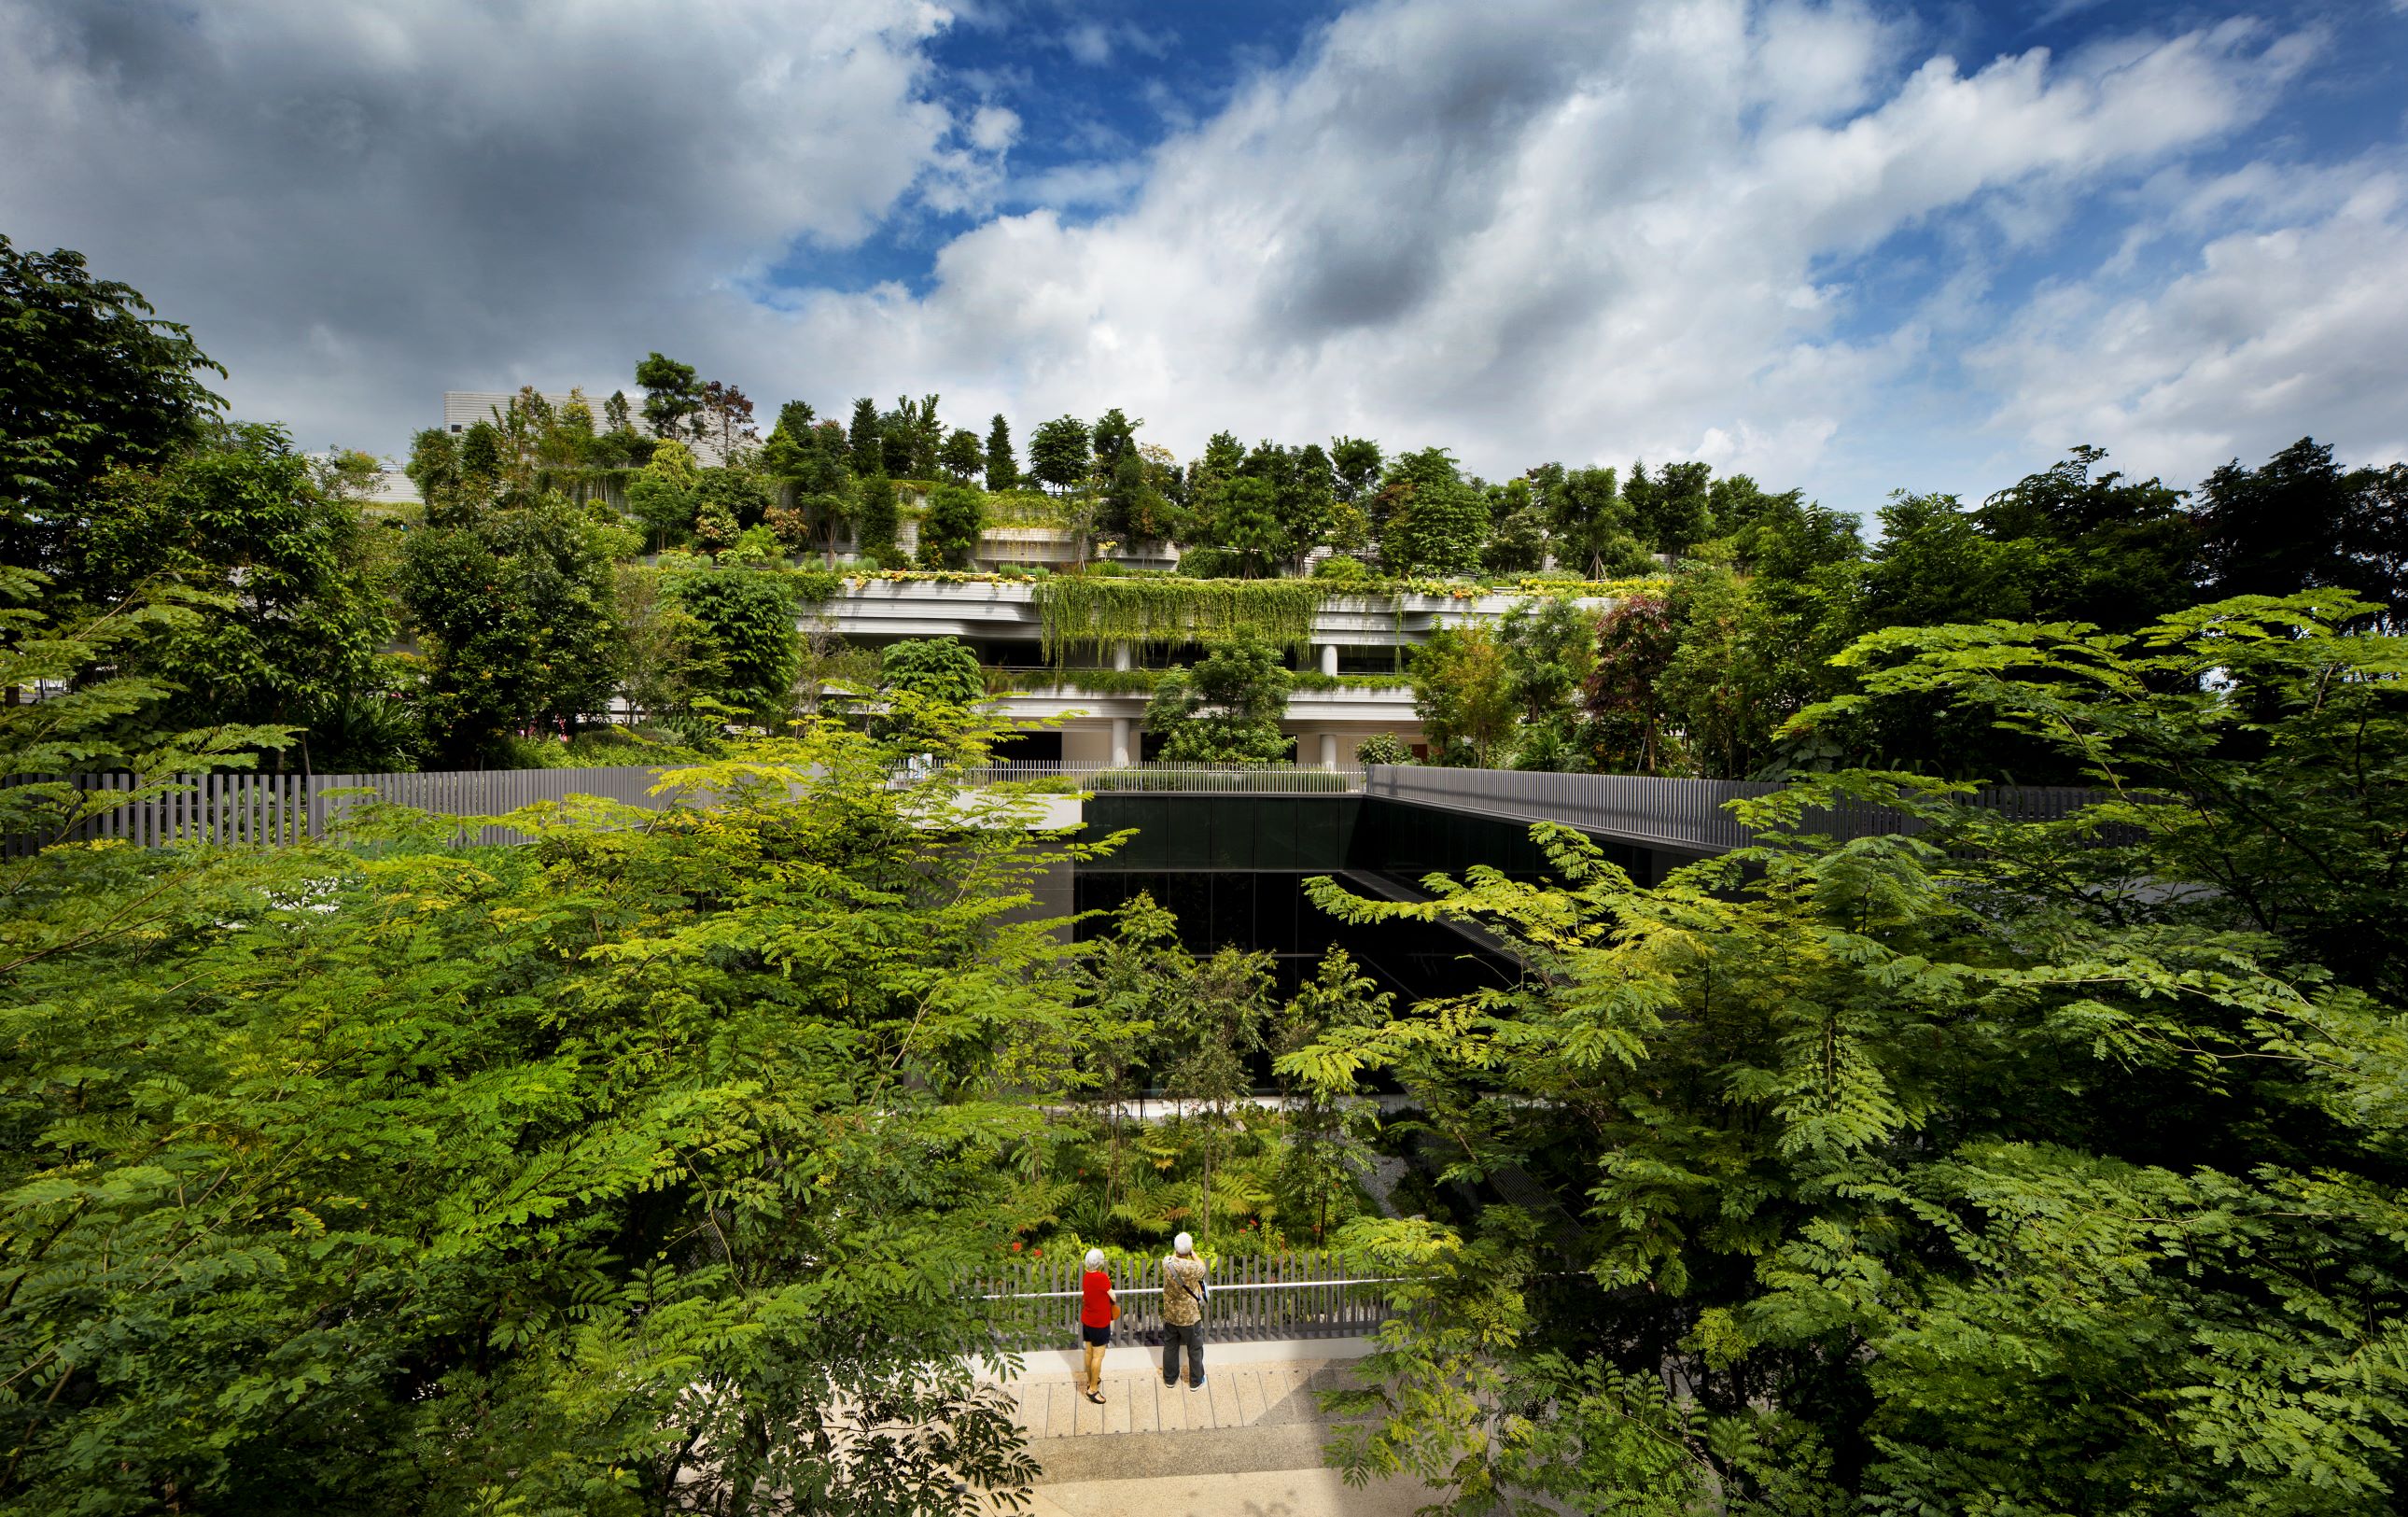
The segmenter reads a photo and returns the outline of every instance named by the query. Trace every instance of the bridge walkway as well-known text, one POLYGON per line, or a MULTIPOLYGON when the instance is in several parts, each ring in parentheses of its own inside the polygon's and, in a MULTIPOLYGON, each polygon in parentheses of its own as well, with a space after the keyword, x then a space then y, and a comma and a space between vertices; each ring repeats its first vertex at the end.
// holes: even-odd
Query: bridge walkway
POLYGON ((1431 1497, 1418 1481, 1389 1481, 1365 1489, 1349 1489, 1321 1455, 1336 1423, 1321 1410, 1316 1393, 1345 1383, 1348 1364, 1370 1351, 1368 1338, 1208 1344, 1206 1387, 1164 1386, 1158 1348, 1131 1344, 1108 1350, 1100 1408, 1079 1394, 1079 1356, 1073 1349, 1028 1354, 1024 1375, 1006 1382, 1041 1470, 1033 1512, 1039 1517, 1150 1517, 1243 1513, 1268 1517, 1405 1517, 1431 1497))

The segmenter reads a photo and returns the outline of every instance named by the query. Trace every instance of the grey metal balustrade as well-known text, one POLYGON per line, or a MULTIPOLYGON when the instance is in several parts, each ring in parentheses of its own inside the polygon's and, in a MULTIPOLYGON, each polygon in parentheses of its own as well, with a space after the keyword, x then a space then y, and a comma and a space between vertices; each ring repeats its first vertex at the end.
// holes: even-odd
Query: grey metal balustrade
MULTIPOLYGON (((1373 1331, 1391 1315, 1386 1289, 1393 1281, 1333 1252, 1307 1250, 1222 1261, 1209 1265, 1209 1299, 1202 1315, 1208 1341, 1263 1341, 1362 1336, 1373 1331)), ((1000 1347, 1023 1351, 1068 1346, 1077 1342, 1083 1267, 1076 1258, 1015 1262, 979 1276, 967 1288, 982 1304, 1000 1347)), ((1116 1341, 1158 1342, 1162 1329, 1160 1264, 1115 1264, 1111 1269, 1123 1313, 1114 1327, 1116 1341)))
MULTIPOLYGON (((1642 775, 1579 774, 1381 765, 1367 770, 1366 796, 1526 823, 1556 822, 1586 831, 1652 847, 1707 855, 1750 845, 1754 835, 1725 808, 1729 801, 1770 795, 1784 787, 1776 783, 1716 781, 1642 775)), ((1975 793, 1972 802, 2019 820, 2051 820, 2069 816, 2098 798, 2086 788, 1995 787, 1975 793)), ((1846 838, 1918 831, 1920 822, 1894 809, 1851 802, 1832 811, 1808 812, 1807 829, 1846 838)))

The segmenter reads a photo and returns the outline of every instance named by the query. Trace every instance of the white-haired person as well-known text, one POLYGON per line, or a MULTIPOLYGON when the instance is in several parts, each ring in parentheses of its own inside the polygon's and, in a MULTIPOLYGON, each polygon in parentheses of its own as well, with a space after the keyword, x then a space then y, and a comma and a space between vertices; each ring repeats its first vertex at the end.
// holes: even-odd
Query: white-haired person
POLYGON ((1089 1400, 1101 1406, 1106 1401, 1100 1391, 1100 1375, 1106 1350, 1111 1341, 1112 1325, 1120 1310, 1106 1265, 1105 1254, 1093 1247, 1085 1254, 1082 1288, 1081 1333, 1083 1343, 1084 1393, 1089 1400))
POLYGON ((1174 1385, 1179 1378, 1180 1346, 1186 1347, 1188 1384, 1191 1391, 1204 1386, 1202 1310, 1210 1296, 1204 1264, 1195 1256, 1192 1235, 1182 1231, 1173 1240, 1173 1253, 1163 1260, 1162 1314, 1165 1326, 1163 1373, 1165 1385, 1174 1385))

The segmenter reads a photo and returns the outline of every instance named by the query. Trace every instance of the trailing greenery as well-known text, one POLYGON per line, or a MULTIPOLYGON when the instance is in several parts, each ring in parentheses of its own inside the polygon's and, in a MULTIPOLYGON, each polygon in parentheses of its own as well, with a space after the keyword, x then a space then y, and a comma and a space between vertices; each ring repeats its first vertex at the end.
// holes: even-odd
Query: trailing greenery
MULTIPOLYGON (((989 667, 983 672, 989 694, 1068 687, 1101 695, 1143 694, 1154 690, 1168 671, 1136 668, 1128 670, 1069 668, 1039 671, 989 667)), ((1298 690, 1393 689, 1410 687, 1410 676, 1402 674, 1355 674, 1327 675, 1315 671, 1290 671, 1291 688, 1298 690)))
POLYGON ((1310 645, 1315 615, 1330 590, 1326 585, 1307 580, 1260 581, 1059 576, 1040 583, 1034 593, 1046 657, 1058 661, 1079 652, 1096 653, 1117 646, 1144 643, 1175 643, 1241 635, 1297 649, 1310 645))
POLYGON ((1057 498, 1040 492, 1021 490, 990 491, 985 498, 988 521, 997 527, 1065 527, 1069 525, 1068 514, 1057 498))

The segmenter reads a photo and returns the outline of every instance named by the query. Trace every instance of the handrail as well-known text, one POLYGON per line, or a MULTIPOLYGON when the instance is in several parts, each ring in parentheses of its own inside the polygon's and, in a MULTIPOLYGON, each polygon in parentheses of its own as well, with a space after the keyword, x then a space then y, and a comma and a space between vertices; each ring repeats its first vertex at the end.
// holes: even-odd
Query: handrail
MULTIPOLYGON (((1727 781, 1624 774, 1584 774, 1378 765, 1367 770, 1366 796, 1521 822, 1557 822, 1591 833, 1657 848, 1709 854, 1750 846, 1756 836, 1725 808, 1730 801, 1768 796, 1784 788, 1780 783, 1727 781)), ((2082 787, 1989 787, 1969 797, 1971 803, 2017 820, 2061 820, 2098 800, 2095 792, 2082 787)), ((1835 808, 1807 813, 1806 829, 1843 839, 1918 831, 1922 821, 1894 808, 1846 801, 1835 808)))

